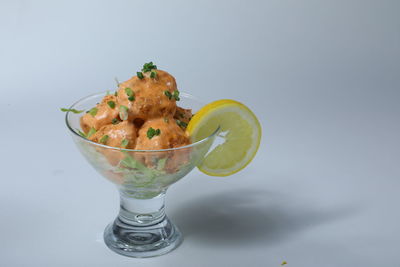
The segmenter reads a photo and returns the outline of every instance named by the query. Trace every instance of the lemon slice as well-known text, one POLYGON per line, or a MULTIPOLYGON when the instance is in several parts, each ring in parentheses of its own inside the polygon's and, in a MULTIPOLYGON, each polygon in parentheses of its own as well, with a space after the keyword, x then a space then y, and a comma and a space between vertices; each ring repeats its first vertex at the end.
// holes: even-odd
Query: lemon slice
POLYGON ((248 165, 254 157, 258 149, 261 138, 261 126, 257 118, 249 108, 237 101, 224 99, 213 102, 200 109, 193 117, 189 123, 187 129, 191 137, 193 142, 203 139, 212 134, 220 126, 219 137, 222 137, 224 142, 218 145, 210 152, 206 156, 202 162, 198 167, 200 171, 212 176, 226 176, 231 175, 239 171, 248 165))

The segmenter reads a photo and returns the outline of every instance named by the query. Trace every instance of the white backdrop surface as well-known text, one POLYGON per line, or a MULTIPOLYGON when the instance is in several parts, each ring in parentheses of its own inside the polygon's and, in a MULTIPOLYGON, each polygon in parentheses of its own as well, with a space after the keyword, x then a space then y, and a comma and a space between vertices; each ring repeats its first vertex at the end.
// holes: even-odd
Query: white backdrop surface
POLYGON ((4 1, 0 1, 0 139, 2 172, 0 182, 0 266, 279 266, 285 260, 289 266, 372 266, 399 266, 400 217, 398 207, 400 200, 399 138, 400 58, 400 2, 396 1, 157 1, 4 1), (88 94, 115 88, 114 78, 127 79, 149 60, 175 75, 180 89, 208 101, 224 98, 233 98, 246 104, 257 114, 263 127, 263 140, 257 156, 246 169, 228 178, 208 177, 196 170, 170 189, 167 196, 167 213, 184 233, 185 241, 178 249, 165 256, 148 259, 133 259, 113 254, 102 242, 102 230, 115 217, 118 209, 118 195, 114 187, 94 171, 78 152, 68 134, 61 108, 88 94))

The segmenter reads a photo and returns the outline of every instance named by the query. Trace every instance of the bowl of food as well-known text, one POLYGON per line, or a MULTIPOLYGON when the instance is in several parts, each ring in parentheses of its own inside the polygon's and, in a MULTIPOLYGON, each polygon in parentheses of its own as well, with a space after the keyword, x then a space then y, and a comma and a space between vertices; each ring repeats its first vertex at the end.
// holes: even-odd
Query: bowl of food
POLYGON ((207 174, 217 176, 226 176, 236 172, 248 164, 254 156, 258 148, 261 132, 258 121, 252 112, 242 104, 232 100, 222 100, 206 105, 193 96, 179 91, 174 77, 167 72, 159 69, 151 62, 145 64, 140 72, 128 80, 118 84, 117 90, 98 93, 82 98, 67 109, 62 109, 66 114, 66 124, 75 144, 86 159, 100 174, 117 186, 120 194, 120 211, 118 217, 105 228, 104 241, 110 249, 122 255, 134 257, 150 257, 165 254, 177 247, 182 241, 182 234, 165 214, 164 201, 167 188, 181 179, 197 166, 207 174), (222 140, 219 145, 213 146, 214 141, 218 138, 222 140))

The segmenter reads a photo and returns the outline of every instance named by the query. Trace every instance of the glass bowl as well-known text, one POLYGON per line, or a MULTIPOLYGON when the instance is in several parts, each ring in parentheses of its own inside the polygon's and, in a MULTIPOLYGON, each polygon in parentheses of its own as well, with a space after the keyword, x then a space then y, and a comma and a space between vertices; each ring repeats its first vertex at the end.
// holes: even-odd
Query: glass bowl
MULTIPOLYGON (((216 138, 219 128, 214 131, 210 136, 186 146, 176 148, 157 150, 139 150, 116 148, 94 142, 87 139, 80 134, 80 118, 83 114, 76 114, 72 112, 66 112, 66 123, 75 143, 88 162, 103 176, 116 185, 120 195, 120 211, 115 221, 108 225, 104 232, 104 240, 106 245, 115 252, 129 257, 151 257, 168 253, 178 246, 183 240, 181 232, 166 216, 164 207, 165 199, 165 194, 169 186, 181 179, 203 160, 216 138)), ((89 110, 102 100, 106 93, 102 92, 85 97, 74 104, 69 108, 80 110, 89 110)), ((194 97, 185 93, 181 93, 179 105, 184 108, 191 108, 194 113, 204 105, 194 97)))

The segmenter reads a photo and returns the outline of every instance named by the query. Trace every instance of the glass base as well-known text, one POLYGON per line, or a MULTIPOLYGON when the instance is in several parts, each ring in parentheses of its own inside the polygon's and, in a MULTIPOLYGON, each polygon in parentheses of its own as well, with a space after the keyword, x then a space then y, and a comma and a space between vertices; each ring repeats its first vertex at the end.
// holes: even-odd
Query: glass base
POLYGON ((143 226, 129 224, 125 222, 119 217, 112 223, 106 227, 104 234, 104 239, 105 243, 112 251, 125 256, 141 258, 159 256, 167 253, 178 247, 183 242, 183 236, 177 227, 164 215, 164 219, 157 223, 156 224, 143 226))

